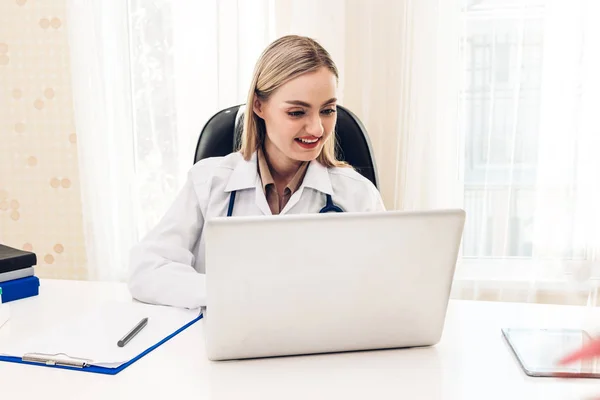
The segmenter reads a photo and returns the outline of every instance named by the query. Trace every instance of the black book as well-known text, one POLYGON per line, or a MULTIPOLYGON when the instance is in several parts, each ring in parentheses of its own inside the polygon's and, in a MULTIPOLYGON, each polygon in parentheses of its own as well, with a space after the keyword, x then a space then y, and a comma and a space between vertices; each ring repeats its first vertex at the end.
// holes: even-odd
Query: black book
POLYGON ((0 274, 34 266, 37 264, 37 258, 35 253, 16 249, 0 244, 0 274))

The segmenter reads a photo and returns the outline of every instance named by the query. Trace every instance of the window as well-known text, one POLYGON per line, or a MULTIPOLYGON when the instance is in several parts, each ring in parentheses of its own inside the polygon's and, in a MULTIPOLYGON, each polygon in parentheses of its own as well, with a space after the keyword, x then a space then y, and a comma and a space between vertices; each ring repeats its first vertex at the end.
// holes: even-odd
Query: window
MULTIPOLYGON (((576 58, 554 67, 553 60, 544 52, 555 47, 556 33, 548 16, 548 6, 544 0, 533 0, 516 2, 493 0, 466 1, 462 9, 466 28, 461 41, 461 53, 464 78, 461 87, 461 118, 465 142, 464 192, 467 217, 463 240, 462 259, 479 261, 498 259, 520 261, 529 261, 547 256, 564 260, 585 258, 587 253, 586 239, 580 241, 584 225, 578 204, 582 196, 578 171, 582 161, 578 158, 581 84, 578 73, 581 66, 576 58), (567 131, 553 126, 553 117, 548 106, 544 111, 544 100, 558 89, 568 91, 567 103, 574 106, 570 109, 566 108, 560 120, 566 123, 567 131), (559 161, 553 166, 553 151, 558 151, 559 161)), ((580 39, 573 42, 573 46, 583 46, 580 39)))

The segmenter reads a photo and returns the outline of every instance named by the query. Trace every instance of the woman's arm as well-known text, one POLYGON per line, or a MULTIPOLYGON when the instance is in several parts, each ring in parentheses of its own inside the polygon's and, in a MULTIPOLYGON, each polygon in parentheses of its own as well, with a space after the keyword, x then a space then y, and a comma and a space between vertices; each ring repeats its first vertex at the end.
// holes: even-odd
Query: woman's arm
POLYGON ((134 298, 143 302, 187 308, 196 308, 206 304, 205 285, 205 275, 197 272, 193 267, 195 260, 193 250, 200 238, 204 221, 193 182, 189 178, 165 215, 153 230, 138 244, 134 246, 131 252, 129 290, 134 298))

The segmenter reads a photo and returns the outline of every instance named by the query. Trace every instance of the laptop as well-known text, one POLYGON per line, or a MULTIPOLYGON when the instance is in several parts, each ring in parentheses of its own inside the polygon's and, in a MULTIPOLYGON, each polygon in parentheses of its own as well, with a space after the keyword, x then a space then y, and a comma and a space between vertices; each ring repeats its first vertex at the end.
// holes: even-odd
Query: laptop
POLYGON ((207 305, 204 317, 204 326, 207 356, 211 360, 225 360, 410 347, 435 345, 441 337, 465 219, 464 210, 438 210, 418 212, 395 211, 364 213, 341 213, 219 218, 208 220, 205 228, 207 305))

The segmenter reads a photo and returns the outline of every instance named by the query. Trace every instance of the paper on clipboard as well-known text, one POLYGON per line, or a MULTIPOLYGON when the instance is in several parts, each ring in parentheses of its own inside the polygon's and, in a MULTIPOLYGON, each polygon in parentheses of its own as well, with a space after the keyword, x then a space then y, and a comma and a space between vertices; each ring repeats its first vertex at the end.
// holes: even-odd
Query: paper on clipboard
POLYGON ((51 330, 37 333, 0 346, 0 355, 34 360, 44 358, 53 361, 84 361, 86 365, 110 368, 116 368, 126 363, 198 317, 200 310, 189 310, 130 302, 112 302, 98 307, 59 323, 51 330), (148 317, 148 325, 124 347, 117 347, 117 341, 142 319, 148 317))

